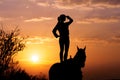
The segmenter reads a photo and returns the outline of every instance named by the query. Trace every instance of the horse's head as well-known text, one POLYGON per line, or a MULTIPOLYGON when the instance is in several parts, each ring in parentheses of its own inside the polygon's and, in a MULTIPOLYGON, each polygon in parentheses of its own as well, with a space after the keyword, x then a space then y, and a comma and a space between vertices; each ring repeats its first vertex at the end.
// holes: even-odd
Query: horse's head
POLYGON ((77 52, 73 59, 74 63, 78 64, 80 67, 84 67, 85 65, 86 55, 85 51, 86 49, 86 45, 83 49, 78 47, 77 48, 77 52))

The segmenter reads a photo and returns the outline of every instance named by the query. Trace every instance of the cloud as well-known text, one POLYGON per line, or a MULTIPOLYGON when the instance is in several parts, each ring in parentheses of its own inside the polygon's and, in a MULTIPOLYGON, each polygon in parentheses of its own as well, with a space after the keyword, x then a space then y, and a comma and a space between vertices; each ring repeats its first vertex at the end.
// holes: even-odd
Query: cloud
POLYGON ((74 16, 77 18, 76 19, 81 17, 82 16, 86 17, 83 19, 78 19, 80 20, 76 23, 84 24, 99 23, 104 23, 113 22, 115 23, 119 20, 116 18, 111 18, 109 19, 106 17, 119 17, 120 15, 120 0, 2 0, 1 2, 2 2, 0 6, 0 14, 2 18, 1 20, 4 20, 13 18, 14 20, 18 19, 16 20, 21 21, 19 20, 23 21, 24 19, 24 22, 36 22, 41 21, 52 20, 52 18, 50 17, 37 17, 40 16, 44 16, 49 15, 53 17, 53 16, 55 17, 58 13, 63 12, 68 13, 68 12, 72 15, 70 16, 74 16), (20 16, 23 16, 23 18, 20 18, 20 16), (103 17, 107 18, 107 19, 103 19, 103 17), (5 17, 6 17, 6 19, 2 19, 5 17), (77 15, 79 17, 76 17, 77 15), (95 17, 98 16, 97 18, 95 17), (53 15, 50 15, 51 14, 53 15), (92 18, 89 18, 90 17, 92 18))
POLYGON ((29 0, 27 1, 36 2, 36 0, 35 0, 29 0))
POLYGON ((116 5, 120 5, 120 0, 89 0, 92 2, 90 3, 97 4, 103 4, 116 5))
POLYGON ((37 5, 45 7, 48 6, 49 6, 51 5, 47 2, 41 2, 37 3, 37 5))
POLYGON ((34 3, 39 6, 47 7, 53 5, 55 0, 29 0, 29 1, 34 3))
POLYGON ((87 44, 102 44, 100 45, 105 44, 103 45, 112 44, 116 44, 120 45, 120 35, 119 37, 113 36, 115 37, 111 37, 105 36, 108 38, 104 38, 94 37, 95 38, 91 37, 87 38, 88 37, 84 38, 86 37, 82 38, 77 38, 70 41, 73 42, 77 44, 81 43, 84 44, 82 43, 87 44))
POLYGON ((117 36, 113 36, 111 40, 112 41, 116 42, 116 43, 120 44, 120 35, 115 35, 117 36))
POLYGON ((23 21, 25 22, 33 22, 46 21, 54 19, 50 17, 41 17, 39 18, 34 18, 26 20, 23 21))
POLYGON ((57 8, 62 9, 76 9, 74 8, 80 9, 84 7, 85 8, 89 7, 94 8, 117 8, 115 7, 120 8, 120 1, 118 0, 59 0, 61 1, 54 0, 55 4, 54 4, 57 8))
POLYGON ((30 4, 31 6, 30 2, 29 2, 26 0, 2 0, 2 3, 0 5, 0 12, 1 10, 0 14, 1 16, 6 17, 12 18, 15 17, 15 18, 19 16, 24 16, 24 14, 27 14, 28 16, 27 12, 30 13, 27 9, 30 4))
POLYGON ((29 1, 34 3, 39 6, 46 7, 48 7, 60 9, 73 9, 79 7, 79 4, 83 5, 81 4, 86 3, 87 0, 86 1, 84 0, 79 0, 81 1, 77 0, 79 1, 75 0, 75 2, 72 0, 29 0, 29 1))
MULTIPOLYGON (((116 44, 120 45, 120 30, 119 26, 117 27, 114 26, 114 27, 111 28, 111 26, 108 30, 108 28, 103 30, 102 28, 100 31, 100 28, 98 28, 98 31, 94 31, 90 33, 87 33, 90 35, 85 34, 87 35, 84 34, 84 36, 76 37, 75 37, 70 41, 77 43, 81 43, 88 44, 86 43, 91 44, 106 44, 104 45, 109 44, 116 44)), ((105 27, 101 27, 103 28, 105 27)))
POLYGON ((9 19, 9 18, 0 17, 0 21, 10 20, 9 19))
POLYGON ((55 40, 53 38, 47 37, 41 37, 35 36, 37 37, 31 37, 26 39, 26 44, 43 44, 49 42, 53 42, 55 40))
POLYGON ((83 4, 87 4, 91 5, 96 4, 103 4, 116 5, 120 5, 120 1, 118 0, 61 0, 67 4, 77 4, 78 5, 83 4))
POLYGON ((96 38, 98 37, 94 38, 90 37, 92 38, 77 38, 71 41, 72 42, 77 44, 81 43, 81 44, 85 43, 83 44, 108 44, 108 41, 104 39, 96 38))
MULTIPOLYGON (((95 12, 96 14, 98 13, 96 13, 97 11, 100 12, 99 11, 103 12, 108 11, 104 14, 107 14, 108 12, 108 16, 110 14, 112 15, 116 14, 114 12, 114 10, 117 14, 117 12, 120 13, 119 10, 120 12, 120 1, 118 0, 30 0, 28 1, 32 2, 41 7, 41 6, 43 7, 55 9, 71 10, 72 10, 76 11, 75 10, 83 12, 83 11, 86 12, 84 11, 89 11, 88 13, 91 11, 96 11, 92 14, 94 15, 95 12), (111 14, 113 13, 114 13, 114 14, 111 14)), ((98 14, 101 14, 99 13, 98 14)))
POLYGON ((102 9, 106 8, 120 8, 120 1, 118 0, 91 0, 91 5, 94 7, 104 8, 102 9))
POLYGON ((74 5, 68 2, 70 1, 66 0, 61 0, 57 1, 58 0, 54 1, 54 3, 52 7, 60 9, 73 9, 77 7, 78 7, 78 5, 74 5))
POLYGON ((106 18, 98 17, 93 17, 89 18, 85 18, 81 19, 78 21, 76 22, 79 24, 86 24, 99 23, 115 23, 120 22, 120 19, 115 17, 111 18, 113 17, 109 18, 105 17, 106 18))
POLYGON ((51 7, 56 3, 54 1, 56 0, 44 0, 42 1, 36 1, 36 4, 39 6, 47 7, 51 7))

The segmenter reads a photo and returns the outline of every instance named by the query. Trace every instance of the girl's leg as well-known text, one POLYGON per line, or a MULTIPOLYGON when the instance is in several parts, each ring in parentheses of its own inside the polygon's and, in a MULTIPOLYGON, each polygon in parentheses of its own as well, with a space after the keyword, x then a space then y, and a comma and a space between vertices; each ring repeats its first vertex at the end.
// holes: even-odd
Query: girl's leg
POLYGON ((68 37, 65 42, 65 52, 64 57, 64 61, 67 60, 69 47, 70 44, 69 37, 68 37))
POLYGON ((60 62, 63 62, 63 55, 64 47, 64 43, 62 39, 60 37, 59 41, 60 51, 60 62))

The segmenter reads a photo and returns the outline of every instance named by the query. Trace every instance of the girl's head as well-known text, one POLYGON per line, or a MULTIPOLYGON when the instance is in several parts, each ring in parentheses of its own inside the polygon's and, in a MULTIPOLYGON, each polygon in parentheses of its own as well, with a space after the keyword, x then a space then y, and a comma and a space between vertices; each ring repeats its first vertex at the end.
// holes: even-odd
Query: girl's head
POLYGON ((66 16, 63 14, 62 14, 58 17, 58 21, 63 22, 66 20, 66 16))

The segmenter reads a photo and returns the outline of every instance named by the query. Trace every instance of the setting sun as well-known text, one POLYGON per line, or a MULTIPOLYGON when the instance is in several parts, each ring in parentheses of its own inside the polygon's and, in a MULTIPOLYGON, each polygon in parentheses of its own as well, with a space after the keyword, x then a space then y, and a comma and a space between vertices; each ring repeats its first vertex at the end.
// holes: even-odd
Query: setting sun
POLYGON ((35 63, 39 61, 39 56, 37 55, 32 55, 31 59, 33 63, 34 61, 35 63))

